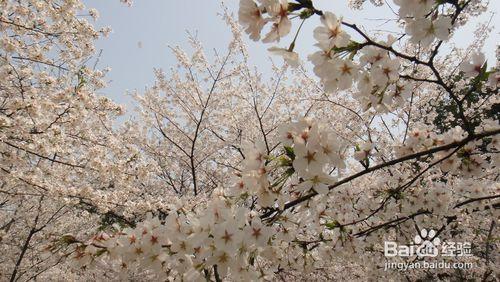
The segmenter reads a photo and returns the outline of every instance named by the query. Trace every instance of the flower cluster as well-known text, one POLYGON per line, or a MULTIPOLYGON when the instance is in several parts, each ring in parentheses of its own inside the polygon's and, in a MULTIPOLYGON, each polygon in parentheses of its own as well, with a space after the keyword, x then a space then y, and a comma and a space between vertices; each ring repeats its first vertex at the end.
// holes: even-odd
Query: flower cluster
MULTIPOLYGON (((459 174, 466 177, 480 176, 485 168, 489 167, 490 163, 486 161, 487 156, 480 153, 482 141, 471 142, 458 149, 452 149, 444 150, 434 155, 434 160, 437 161, 442 172, 459 174)), ((403 146, 396 147, 396 152, 397 156, 403 156, 427 150, 434 147, 441 146, 460 141, 467 137, 467 134, 458 126, 442 134, 438 134, 427 129, 423 128, 417 128, 410 132, 408 138, 403 146)), ((494 152, 498 151, 498 137, 495 136, 488 144, 488 148, 494 152)))
MULTIPOLYGON (((251 0, 241 0, 239 14, 241 22, 252 39, 258 40, 263 27, 269 20, 274 22, 273 28, 263 41, 268 42, 276 41, 281 37, 289 33, 291 22, 285 15, 297 11, 302 11, 296 15, 304 20, 316 14, 321 16, 321 26, 315 28, 314 37, 320 50, 308 56, 309 60, 313 63, 315 73, 320 79, 326 92, 333 93, 338 91, 351 89, 352 85, 357 85, 358 91, 353 93, 353 97, 360 102, 361 107, 366 110, 372 108, 379 112, 384 113, 402 107, 411 95, 414 85, 400 76, 409 77, 402 71, 409 68, 400 61, 399 53, 393 48, 396 38, 389 36, 388 40, 380 42, 370 38, 354 24, 345 23, 341 18, 330 12, 316 10, 310 1, 291 3, 287 1, 263 1, 258 4, 251 0), (352 29, 368 41, 360 44, 352 39, 350 35, 344 30, 343 26, 352 29), (265 20, 262 15, 267 12, 271 17, 265 20)), ((405 33, 410 36, 409 45, 427 49, 437 39, 444 41, 450 37, 453 21, 457 18, 457 14, 445 14, 444 9, 447 4, 430 0, 423 1, 403 0, 398 0, 394 3, 399 6, 398 16, 405 24, 405 33), (443 5, 443 12, 439 12, 438 7, 443 5)), ((288 48, 273 47, 269 49, 272 53, 283 56, 288 64, 295 67, 299 65, 299 55, 293 51, 296 43, 296 36, 288 48)), ((460 4, 455 4, 455 13, 461 12, 460 4)))
MULTIPOLYGON (((354 96, 360 103, 364 109, 372 107, 379 112, 387 112, 393 109, 402 107, 407 99, 410 97, 414 87, 410 81, 400 79, 400 72, 401 64, 399 58, 391 58, 388 52, 379 48, 368 46, 361 50, 362 54, 360 58, 361 64, 368 68, 362 74, 357 85, 358 92, 356 92, 354 96)), ((394 41, 394 38, 390 37, 387 42, 381 43, 389 47, 394 41)))
POLYGON ((257 197, 257 203, 262 207, 282 206, 285 202, 298 195, 312 191, 322 194, 327 194, 329 190, 328 185, 334 183, 337 179, 332 175, 332 171, 345 168, 344 158, 345 146, 339 139, 337 135, 325 125, 309 119, 303 119, 296 122, 285 124, 279 128, 279 139, 284 148, 283 154, 276 157, 268 156, 264 143, 248 143, 244 148, 245 159, 243 172, 237 174, 233 180, 233 184, 228 191, 228 195, 242 197, 250 195, 257 197))
MULTIPOLYGON (((401 107, 410 96, 413 89, 413 85, 407 81, 400 79, 401 64, 399 58, 395 57, 391 57, 387 50, 377 47, 369 45, 360 49, 359 63, 349 58, 341 60, 340 55, 348 53, 356 54, 359 48, 357 43, 352 42, 350 47, 346 46, 349 41, 342 41, 342 45, 327 48, 312 54, 309 58, 315 66, 314 70, 316 74, 321 80, 327 92, 334 92, 349 89, 356 84, 358 91, 354 92, 353 97, 358 100, 363 109, 373 108, 378 112, 386 112, 401 107)), ((395 39, 389 35, 388 40, 378 43, 389 48, 394 43, 395 39)), ((319 40, 317 46, 328 46, 329 42, 319 40)), ((340 30, 340 23, 337 23, 338 29, 340 30)), ((341 35, 343 31, 337 31, 341 35)), ((346 34, 345 38, 349 38, 346 34)))
POLYGON ((328 189, 327 185, 335 182, 335 178, 331 176, 331 172, 336 169, 337 171, 345 168, 344 158, 345 146, 338 137, 327 125, 307 119, 284 125, 280 130, 282 143, 293 149, 292 164, 294 170, 303 181, 297 185, 297 191, 308 191, 312 189, 316 192, 322 194, 328 193, 328 189))
MULTIPOLYGON (((176 278, 180 280, 202 281, 205 275, 204 271, 218 272, 214 275, 245 281, 254 280, 263 275, 258 270, 264 256, 263 252, 270 242, 273 229, 264 225, 260 219, 246 209, 232 206, 222 199, 215 199, 208 206, 197 213, 180 210, 171 212, 164 221, 150 215, 135 227, 122 229, 113 234, 101 233, 86 242, 75 244, 74 253, 70 255, 76 266, 89 266, 95 264, 104 259, 110 259, 122 269, 122 275, 126 276, 127 271, 142 270, 140 271, 152 270, 157 279, 176 278)), ((68 240, 68 235, 60 239, 70 243, 75 243, 77 239, 68 240)))
MULTIPOLYGON (((486 56, 478 50, 487 38, 488 25, 477 28, 474 44, 465 49, 446 43, 452 29, 484 11, 482 1, 397 0, 400 27, 384 40, 382 29, 374 33, 365 27, 318 8, 313 0, 241 0, 239 14, 243 31, 226 7, 223 16, 233 34, 226 56, 218 52, 209 60, 197 38, 190 37, 192 56, 179 47, 171 48, 178 63, 169 74, 157 69, 155 84, 136 96, 140 118, 117 124, 116 116, 123 113, 122 108, 99 94, 105 86, 105 72, 88 66, 96 54, 93 42, 111 29, 96 30, 88 19, 99 20, 99 11, 85 8, 81 1, 52 0, 48 1, 0 1, 0 102, 0 254, 0 280, 83 280, 196 281, 315 280, 420 280, 446 278, 458 280, 490 279, 498 259, 491 252, 498 215, 500 148, 498 105, 499 64, 486 63, 486 56), (388 240, 406 243, 422 228, 438 230, 439 236, 473 242, 474 270, 456 273, 449 269, 434 270, 383 271, 383 242, 388 240), (270 47, 270 51, 283 57, 293 68, 273 66, 273 75, 264 75, 251 68, 242 34, 246 31, 252 40, 260 40, 263 29, 269 27, 262 42, 277 42, 290 33, 292 19, 303 20, 288 48, 270 47), (318 15, 321 21, 313 33, 319 51, 309 56, 320 84, 299 63, 299 54, 294 52, 303 22, 318 15), (49 252, 42 252, 49 239, 49 252)), ((359 9, 365 0, 353 0, 351 4, 359 9)), ((385 1, 371 0, 378 7, 385 1)))
POLYGON ((395 0, 395 4, 399 6, 399 12, 398 10, 399 17, 406 22, 406 33, 411 36, 411 42, 418 44, 425 48, 429 46, 436 38, 440 40, 447 40, 450 34, 450 30, 452 26, 452 20, 449 16, 433 13, 438 3, 433 0, 416 1, 410 0, 395 0))
POLYGON ((478 80, 486 80, 486 87, 492 90, 497 90, 500 85, 500 73, 498 70, 498 68, 487 71, 487 64, 484 53, 480 52, 476 52, 469 56, 466 60, 459 65, 460 69, 467 78, 480 79, 478 80), (485 78, 486 76, 487 80, 485 78))
POLYGON ((240 23, 245 27, 245 31, 250 34, 250 38, 257 42, 261 37, 261 32, 263 28, 267 23, 271 23, 270 31, 266 34, 262 40, 265 43, 279 41, 281 37, 285 36, 291 31, 291 22, 288 16, 289 13, 288 8, 289 8, 287 0, 261 0, 258 4, 251 0, 240 0, 239 17, 240 23), (269 17, 264 18, 265 14, 269 17))

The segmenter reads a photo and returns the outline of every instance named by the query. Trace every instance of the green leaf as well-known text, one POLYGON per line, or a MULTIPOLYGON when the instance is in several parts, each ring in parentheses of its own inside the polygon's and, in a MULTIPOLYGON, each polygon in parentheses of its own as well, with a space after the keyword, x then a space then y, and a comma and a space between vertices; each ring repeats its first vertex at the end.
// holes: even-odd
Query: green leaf
POLYGON ((300 14, 300 16, 299 14, 300 19, 306 19, 312 16, 313 14, 314 16, 314 11, 310 9, 304 9, 300 14))
POLYGON ((288 146, 284 146, 285 152, 286 155, 293 161, 295 159, 295 155, 294 150, 292 147, 288 146))
POLYGON ((338 221, 331 221, 333 222, 329 222, 325 223, 325 227, 326 227, 331 230, 339 227, 340 225, 338 221))

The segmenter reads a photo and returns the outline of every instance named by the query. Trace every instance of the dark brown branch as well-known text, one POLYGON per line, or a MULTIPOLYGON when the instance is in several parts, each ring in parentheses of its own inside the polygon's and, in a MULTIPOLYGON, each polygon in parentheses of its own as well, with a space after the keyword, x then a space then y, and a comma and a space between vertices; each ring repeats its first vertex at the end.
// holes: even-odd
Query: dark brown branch
MULTIPOLYGON (((371 172, 390 166, 409 160, 416 159, 420 157, 424 156, 438 152, 447 150, 462 146, 472 141, 480 139, 486 137, 495 135, 500 133, 500 129, 490 131, 486 131, 475 135, 471 135, 463 140, 455 142, 441 146, 435 147, 431 149, 408 155, 400 158, 385 162, 375 166, 367 168, 367 169, 345 178, 334 184, 329 186, 330 190, 334 188, 349 182, 371 172)), ((308 194, 301 197, 290 202, 286 203, 283 210, 286 210, 312 198, 317 195, 317 192, 313 191, 308 194)), ((277 210, 271 210, 261 215, 262 219, 269 217, 274 214, 277 210)))

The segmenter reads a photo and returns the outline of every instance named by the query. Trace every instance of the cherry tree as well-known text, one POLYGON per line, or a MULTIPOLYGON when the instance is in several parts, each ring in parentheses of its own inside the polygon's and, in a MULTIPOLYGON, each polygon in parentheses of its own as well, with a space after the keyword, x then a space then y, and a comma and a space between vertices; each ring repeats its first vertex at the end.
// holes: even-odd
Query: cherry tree
MULTIPOLYGON (((498 163, 499 120, 498 111, 499 62, 487 62, 481 49, 490 31, 488 24, 480 25, 468 48, 455 47, 453 33, 487 10, 487 3, 478 0, 418 1, 350 1, 353 10, 382 5, 394 11, 399 28, 391 32, 368 32, 353 19, 318 9, 312 0, 241 0, 237 21, 226 7, 222 15, 233 35, 226 51, 208 55, 194 35, 189 37, 191 55, 178 47, 171 47, 179 63, 169 71, 155 70, 156 84, 142 93, 135 93, 140 118, 114 127, 113 118, 121 109, 94 93, 103 86, 104 73, 91 67, 88 59, 95 54, 91 42, 99 35, 86 20, 74 15, 83 8, 79 3, 28 4, 8 3, 0 17, 5 35, 2 39, 2 100, 0 127, 2 158, 2 249, 11 255, 0 264, 10 280, 35 278, 49 271, 62 276, 63 264, 70 264, 74 273, 119 279, 208 281, 259 280, 466 280, 493 281, 498 278, 498 243, 495 238, 499 204, 498 163), (441 257, 448 263, 471 263, 473 268, 411 269, 386 269, 383 264, 425 262, 429 257, 418 255, 388 257, 384 241, 400 245, 427 243, 438 245, 446 241, 472 243, 468 255, 441 257), (270 53, 284 58, 284 66, 274 63, 270 79, 250 67, 244 35, 268 45, 270 53), (295 52, 303 22, 316 17, 321 21, 313 33, 317 50, 310 55, 295 52), (84 213, 86 220, 68 220, 84 213), (54 59, 53 47, 60 51, 54 59), (283 48, 283 40, 292 40, 283 48)), ((97 11, 89 10, 89 15, 97 17, 97 11)))
POLYGON ((69 232, 90 236, 90 230, 98 227, 101 219, 112 218, 119 221, 129 221, 123 216, 141 208, 122 199, 127 198, 140 205, 141 201, 134 201, 138 185, 149 171, 135 148, 121 139, 119 133, 113 130, 113 119, 124 111, 122 107, 95 93, 105 86, 103 79, 106 71, 96 69, 91 58, 97 55, 92 42, 111 31, 107 28, 96 30, 90 22, 99 15, 95 10, 84 11, 84 6, 79 1, 2 1, 0 16, 0 102, 0 248, 2 255, 0 266, 1 280, 19 281, 48 277, 53 270, 57 276, 66 275, 63 268, 54 267, 62 262, 61 257, 47 256, 43 253, 47 243, 69 232))

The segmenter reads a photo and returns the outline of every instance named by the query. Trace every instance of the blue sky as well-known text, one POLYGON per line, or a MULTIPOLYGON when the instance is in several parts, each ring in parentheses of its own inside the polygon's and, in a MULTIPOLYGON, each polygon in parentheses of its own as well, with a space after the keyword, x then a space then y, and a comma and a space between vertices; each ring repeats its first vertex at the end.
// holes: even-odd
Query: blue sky
MULTIPOLYGON (((96 8, 101 13, 96 26, 110 26, 113 30, 110 36, 97 42, 97 48, 102 51, 98 66, 99 68, 110 67, 111 71, 108 75, 109 83, 103 94, 124 105, 130 110, 133 108, 132 98, 125 94, 127 90, 136 90, 140 92, 147 86, 154 84, 153 68, 162 68, 166 70, 177 63, 168 46, 179 46, 188 48, 187 31, 197 35, 209 54, 214 48, 220 51, 226 49, 230 39, 230 31, 219 15, 222 11, 220 0, 184 0, 180 1, 156 0, 135 0, 132 7, 128 7, 115 0, 82 0, 88 8, 96 8), (137 46, 139 41, 143 47, 137 46)), ((347 0, 315 0, 315 7, 343 16, 346 21, 359 23, 371 30, 385 30, 395 26, 392 22, 386 23, 384 19, 395 18, 392 12, 387 7, 377 8, 367 2, 363 11, 352 11, 347 6, 347 0)), ((264 74, 269 72, 269 55, 266 50, 272 45, 247 40, 250 52, 250 63, 257 66, 264 74)), ((301 54, 309 54, 315 51, 312 31, 319 23, 318 17, 313 17, 306 22, 300 35, 296 49, 301 54)), ((498 0, 493 0, 489 12, 495 12, 497 16, 492 18, 492 25, 496 27, 484 50, 491 62, 494 58, 500 23, 499 17, 500 5, 498 0)), ((459 30, 456 36, 458 45, 464 46, 472 39, 471 35, 477 20, 468 28, 459 30)), ((225 1, 226 6, 237 15, 238 0, 225 1)), ((280 43, 283 47, 290 43, 291 38, 287 37, 280 43)), ((478 20, 487 20, 492 15, 488 12, 478 20)), ((294 21, 294 29, 299 23, 294 21)))

